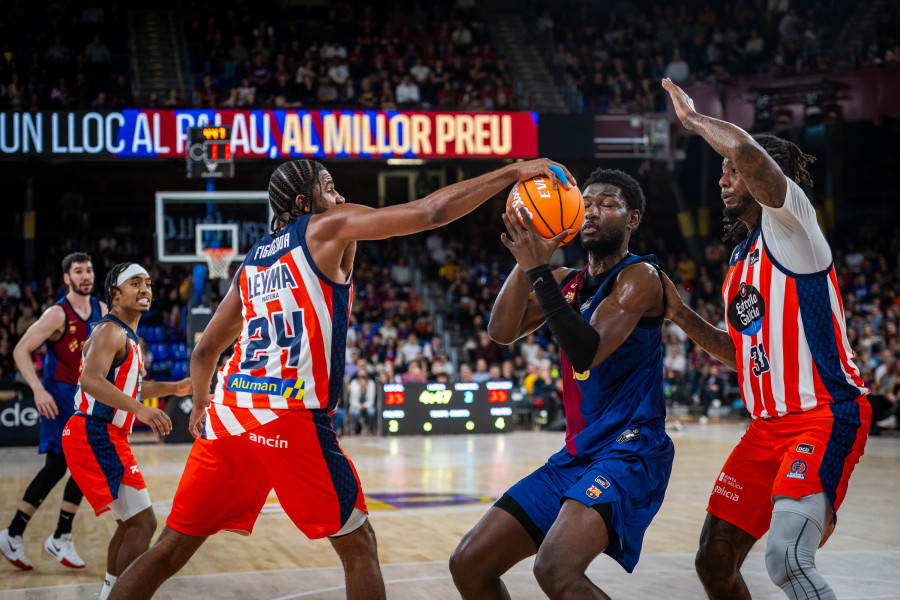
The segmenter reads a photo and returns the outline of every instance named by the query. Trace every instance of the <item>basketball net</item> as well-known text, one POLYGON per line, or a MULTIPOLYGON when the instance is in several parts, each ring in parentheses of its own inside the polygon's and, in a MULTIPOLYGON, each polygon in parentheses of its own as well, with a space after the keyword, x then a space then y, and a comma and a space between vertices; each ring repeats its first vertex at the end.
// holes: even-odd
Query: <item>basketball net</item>
POLYGON ((235 253, 232 248, 204 248, 203 251, 209 270, 209 278, 228 279, 230 265, 235 253))

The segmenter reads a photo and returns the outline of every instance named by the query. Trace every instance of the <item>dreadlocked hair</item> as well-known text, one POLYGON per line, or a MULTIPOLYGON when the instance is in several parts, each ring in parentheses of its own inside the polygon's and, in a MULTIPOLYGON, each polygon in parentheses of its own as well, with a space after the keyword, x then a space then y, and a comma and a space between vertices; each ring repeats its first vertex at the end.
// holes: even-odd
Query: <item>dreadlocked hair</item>
POLYGON ((104 285, 104 291, 107 305, 111 310, 114 304, 112 303, 114 292, 118 290, 116 283, 120 274, 135 263, 129 262, 125 262, 114 265, 107 274, 104 285))
POLYGON ((812 188, 813 185, 812 179, 806 167, 816 161, 816 157, 805 153, 794 143, 769 134, 762 134, 753 137, 757 142, 778 165, 784 174, 798 184, 805 184, 812 188))
POLYGON ((270 226, 273 232, 277 231, 303 214, 311 212, 312 208, 314 189, 320 186, 319 175, 325 168, 321 163, 305 159, 282 163, 273 173, 270 179, 268 190, 269 201, 274 214, 270 226), (303 197, 302 208, 298 207, 295 200, 299 194, 303 197))
MULTIPOLYGON (((805 153, 794 143, 770 134, 754 135, 755 140, 777 164, 783 173, 797 184, 805 184, 813 188, 813 181, 806 167, 816 161, 816 157, 805 153)), ((741 242, 749 233, 747 226, 739 219, 725 218, 723 242, 741 242)))

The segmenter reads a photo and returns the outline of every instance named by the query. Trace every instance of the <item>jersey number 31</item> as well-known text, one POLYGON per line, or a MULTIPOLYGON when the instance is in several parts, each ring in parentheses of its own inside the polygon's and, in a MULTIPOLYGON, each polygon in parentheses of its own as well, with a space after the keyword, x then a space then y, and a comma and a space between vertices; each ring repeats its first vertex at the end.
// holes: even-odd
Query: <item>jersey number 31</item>
POLYGON ((750 355, 753 362, 752 371, 754 376, 758 377, 762 374, 769 371, 770 367, 768 358, 766 356, 765 349, 762 343, 750 348, 750 355))

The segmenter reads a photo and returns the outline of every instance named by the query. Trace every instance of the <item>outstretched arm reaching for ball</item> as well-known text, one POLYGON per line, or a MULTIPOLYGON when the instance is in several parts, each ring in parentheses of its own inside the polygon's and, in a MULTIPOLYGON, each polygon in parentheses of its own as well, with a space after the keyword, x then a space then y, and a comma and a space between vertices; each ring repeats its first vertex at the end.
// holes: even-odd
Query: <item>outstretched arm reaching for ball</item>
MULTIPOLYGON (((547 159, 538 159, 509 165, 475 178, 450 185, 412 202, 377 209, 357 204, 340 203, 311 217, 306 234, 306 238, 313 260, 326 276, 335 281, 345 281, 350 271, 346 268, 345 251, 358 240, 377 240, 416 233, 436 228, 451 222, 469 213, 499 192, 514 183, 542 175, 549 177, 554 188, 558 185, 556 172, 566 175, 567 183, 560 183, 567 189, 574 185, 574 179, 565 167, 547 159)), ((324 184, 326 193, 333 191, 334 182, 329 179, 324 184)))

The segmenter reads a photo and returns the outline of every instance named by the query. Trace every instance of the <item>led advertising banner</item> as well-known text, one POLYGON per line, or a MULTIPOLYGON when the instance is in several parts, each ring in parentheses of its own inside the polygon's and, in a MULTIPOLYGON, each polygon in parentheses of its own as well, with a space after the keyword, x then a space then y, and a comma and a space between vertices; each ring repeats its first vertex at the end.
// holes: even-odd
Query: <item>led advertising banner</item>
POLYGON ((513 383, 507 381, 490 381, 482 384, 474 383, 458 383, 453 385, 412 383, 384 385, 381 406, 381 434, 389 436, 400 435, 422 435, 464 433, 495 433, 512 431, 512 402, 509 393, 513 383))
POLYGON ((409 158, 437 159, 448 158, 534 158, 538 151, 538 114, 534 112, 475 113, 327 110, 168 110, 127 109, 117 112, 0 112, 0 158, 13 158, 25 155, 74 159, 97 158, 184 158, 190 145, 189 132, 192 127, 230 126, 230 154, 235 158, 343 158, 366 159, 409 158))

